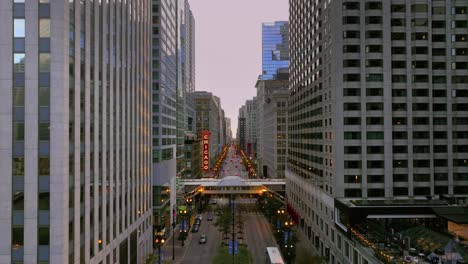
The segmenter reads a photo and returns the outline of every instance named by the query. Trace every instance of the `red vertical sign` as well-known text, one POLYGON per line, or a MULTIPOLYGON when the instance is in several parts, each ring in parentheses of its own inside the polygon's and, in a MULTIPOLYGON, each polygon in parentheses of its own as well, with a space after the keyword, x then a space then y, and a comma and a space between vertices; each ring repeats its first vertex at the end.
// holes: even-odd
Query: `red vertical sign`
POLYGON ((210 167, 209 154, 209 139, 211 134, 210 131, 206 130, 204 130, 201 132, 202 140, 202 144, 203 148, 202 155, 202 164, 203 169, 205 172, 209 172, 210 167))

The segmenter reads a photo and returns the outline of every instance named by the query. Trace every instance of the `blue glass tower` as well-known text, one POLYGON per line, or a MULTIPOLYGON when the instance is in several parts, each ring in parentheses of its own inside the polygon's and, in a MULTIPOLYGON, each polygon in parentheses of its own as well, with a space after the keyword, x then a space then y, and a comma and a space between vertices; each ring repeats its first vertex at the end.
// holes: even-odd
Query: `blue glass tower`
POLYGON ((289 23, 286 21, 277 21, 275 22, 262 24, 262 68, 263 72, 260 78, 263 80, 268 80, 277 79, 278 72, 283 73, 288 73, 289 61, 289 23))

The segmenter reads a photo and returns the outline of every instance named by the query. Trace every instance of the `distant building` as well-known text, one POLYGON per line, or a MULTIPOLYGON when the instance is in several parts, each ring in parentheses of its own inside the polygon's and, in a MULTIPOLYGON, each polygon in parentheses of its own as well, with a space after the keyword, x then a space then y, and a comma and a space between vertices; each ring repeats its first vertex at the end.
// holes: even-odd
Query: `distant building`
POLYGON ((227 117, 225 117, 226 129, 226 139, 228 144, 231 143, 233 138, 232 137, 231 119, 227 117))
POLYGON ((246 106, 244 105, 239 109, 238 118, 238 124, 236 136, 237 141, 239 145, 240 150, 246 151, 246 110, 245 112, 246 106))
POLYGON ((278 74, 280 74, 284 71, 288 72, 289 62, 289 23, 286 21, 279 21, 275 22, 262 24, 262 66, 263 72, 259 79, 266 80, 276 79, 278 74))
POLYGON ((259 175, 269 178, 285 178, 287 128, 287 104, 289 96, 289 92, 288 88, 289 82, 286 78, 285 80, 258 80, 256 85, 257 91, 257 161, 259 175))
POLYGON ((220 142, 220 134, 222 134, 221 129, 222 124, 220 122, 220 100, 216 96, 209 92, 201 91, 196 91, 194 98, 195 102, 196 118, 196 134, 200 137, 203 131, 210 131, 209 146, 209 154, 210 162, 209 167, 212 168, 216 159, 217 155, 219 154, 218 149, 220 142))
POLYGON ((253 158, 256 157, 257 147, 257 99, 258 98, 254 97, 250 100, 247 100, 245 106, 246 104, 245 112, 246 110, 246 155, 253 157, 253 158))

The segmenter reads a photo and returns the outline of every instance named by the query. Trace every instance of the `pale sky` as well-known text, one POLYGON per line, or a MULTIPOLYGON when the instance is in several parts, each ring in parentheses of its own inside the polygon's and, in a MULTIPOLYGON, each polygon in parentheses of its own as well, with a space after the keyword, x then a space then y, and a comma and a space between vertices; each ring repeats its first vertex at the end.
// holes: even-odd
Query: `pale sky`
POLYGON ((227 117, 231 118, 233 136, 235 137, 237 127, 238 109, 249 99, 256 95, 255 83, 262 71, 261 60, 261 22, 283 21, 288 20, 288 0, 189 0, 191 8, 195 18, 196 28, 196 91, 209 91, 220 97, 222 106, 225 111, 227 117))

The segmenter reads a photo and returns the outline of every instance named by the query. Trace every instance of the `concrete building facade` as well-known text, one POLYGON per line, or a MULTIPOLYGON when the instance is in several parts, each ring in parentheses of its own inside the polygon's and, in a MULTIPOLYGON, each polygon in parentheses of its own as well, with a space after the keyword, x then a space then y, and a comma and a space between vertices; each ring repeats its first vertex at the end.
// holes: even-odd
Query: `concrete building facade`
POLYGON ((209 145, 210 163, 210 168, 212 168, 216 160, 216 156, 219 154, 218 149, 220 142, 221 127, 220 118, 220 106, 219 104, 220 100, 216 96, 209 92, 201 91, 196 91, 194 97, 195 102, 196 118, 196 132, 199 137, 202 131, 207 130, 211 132, 209 145))
POLYGON ((150 6, 148 1, 119 2, 115 1, 15 1, 0 1, 0 51, 2 59, 0 65, 0 164, 2 174, 0 181, 0 230, 3 238, 0 242, 0 263, 143 263, 148 253, 152 253, 151 194, 151 174, 150 137, 147 132, 151 125, 151 71, 150 6))
POLYGON ((468 155, 464 149, 468 139, 463 132, 468 119, 466 99, 464 89, 468 83, 466 76, 467 29, 465 25, 467 2, 438 0, 432 1, 322 1, 290 0, 290 87, 288 137, 287 194, 290 205, 296 213, 300 229, 312 242, 322 255, 327 257, 331 263, 378 263, 374 256, 359 248, 359 244, 349 241, 344 234, 348 233, 342 211, 336 209, 336 199, 382 201, 424 199, 437 199, 439 195, 466 196, 468 189, 466 176, 468 155))
POLYGON ((253 97, 252 99, 246 100, 245 107, 245 112, 246 122, 245 126, 246 130, 246 155, 254 157, 256 156, 257 148, 257 98, 253 97))
POLYGON ((227 144, 231 143, 233 138, 232 137, 231 119, 227 117, 225 117, 225 121, 226 125, 225 127, 226 131, 226 142, 227 144))
POLYGON ((287 128, 287 104, 289 96, 289 92, 288 87, 289 81, 287 80, 258 80, 256 85, 257 91, 257 170, 260 175, 267 178, 285 178, 287 128))
POLYGON ((245 105, 244 105, 239 108, 238 119, 238 125, 236 135, 236 139, 240 149, 241 150, 245 151, 246 149, 246 116, 245 105))

